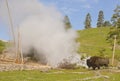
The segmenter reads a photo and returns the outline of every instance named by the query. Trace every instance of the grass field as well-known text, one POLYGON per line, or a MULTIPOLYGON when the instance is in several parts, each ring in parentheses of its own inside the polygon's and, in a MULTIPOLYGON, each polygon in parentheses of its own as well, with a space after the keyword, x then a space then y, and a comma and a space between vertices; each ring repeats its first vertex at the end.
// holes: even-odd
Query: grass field
POLYGON ((4 72, 0 72, 0 81, 120 81, 120 71, 119 73, 115 72, 111 72, 110 70, 97 70, 93 71, 93 70, 82 69, 79 69, 75 70, 53 70, 46 72, 42 72, 37 70, 35 71, 18 71, 4 72))

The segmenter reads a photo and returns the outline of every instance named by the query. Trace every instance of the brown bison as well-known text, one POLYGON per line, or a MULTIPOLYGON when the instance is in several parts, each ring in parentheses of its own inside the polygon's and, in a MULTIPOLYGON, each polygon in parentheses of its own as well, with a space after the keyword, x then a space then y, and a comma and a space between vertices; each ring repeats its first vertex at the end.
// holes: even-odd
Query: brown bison
POLYGON ((108 67, 109 61, 109 59, 107 58, 105 58, 97 56, 94 56, 89 59, 87 59, 87 65, 89 68, 92 67, 94 71, 96 68, 96 66, 99 70, 101 66, 102 66, 108 67))

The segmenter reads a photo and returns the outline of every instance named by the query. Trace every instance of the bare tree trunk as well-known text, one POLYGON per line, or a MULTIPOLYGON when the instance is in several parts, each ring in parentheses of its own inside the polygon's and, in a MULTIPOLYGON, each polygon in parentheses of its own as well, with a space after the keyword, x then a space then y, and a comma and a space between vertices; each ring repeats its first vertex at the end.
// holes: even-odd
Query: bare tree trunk
POLYGON ((21 60, 21 64, 25 63, 24 62, 22 49, 22 40, 20 30, 18 28, 19 40, 19 48, 21 60))
POLYGON ((116 47, 116 39, 117 35, 115 35, 114 38, 114 43, 113 48, 112 61, 112 67, 114 64, 114 59, 116 47))
POLYGON ((15 39, 14 28, 12 18, 9 7, 8 2, 7 0, 6 0, 6 4, 8 12, 9 19, 10 25, 9 32, 10 30, 11 36, 13 38, 13 42, 15 46, 16 44, 15 43, 15 39))
POLYGON ((23 62, 23 58, 22 47, 21 38, 21 34, 19 28, 18 29, 18 49, 17 47, 18 53, 18 58, 21 64, 23 64, 24 60, 23 62))
POLYGON ((19 28, 18 29, 18 47, 19 57, 21 65, 21 70, 23 70, 24 59, 23 58, 22 47, 21 34, 19 28))
POLYGON ((20 54, 20 37, 19 28, 18 31, 18 36, 17 49, 17 55, 18 63, 21 63, 20 54))
MULTIPOLYGON (((10 26, 9 30, 10 34, 11 40, 13 40, 13 44, 12 44, 15 48, 15 52, 17 58, 17 56, 17 52, 18 54, 17 49, 17 47, 15 39, 14 28, 14 27, 13 23, 12 18, 9 7, 8 0, 5 0, 7 8, 9 20, 10 26)), ((16 61, 17 59, 16 57, 16 61)))

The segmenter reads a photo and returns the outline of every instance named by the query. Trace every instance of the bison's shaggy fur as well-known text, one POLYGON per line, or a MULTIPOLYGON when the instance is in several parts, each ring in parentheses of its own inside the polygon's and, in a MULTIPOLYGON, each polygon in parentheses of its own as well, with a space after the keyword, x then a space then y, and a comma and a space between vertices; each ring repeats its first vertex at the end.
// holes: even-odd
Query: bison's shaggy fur
POLYGON ((109 59, 107 58, 96 56, 94 56, 89 59, 87 59, 87 65, 90 69, 91 66, 95 71, 96 68, 100 69, 101 65, 102 66, 108 67, 109 61, 109 59))

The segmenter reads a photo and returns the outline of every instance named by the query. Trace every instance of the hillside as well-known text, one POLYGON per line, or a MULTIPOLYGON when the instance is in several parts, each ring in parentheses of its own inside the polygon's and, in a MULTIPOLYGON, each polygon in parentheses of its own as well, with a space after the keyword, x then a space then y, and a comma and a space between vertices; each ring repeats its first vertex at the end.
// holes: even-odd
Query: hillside
MULTIPOLYGON (((110 46, 110 45, 106 39, 107 37, 107 35, 110 30, 110 28, 108 27, 104 27, 100 28, 94 28, 82 30, 77 31, 78 33, 78 38, 77 40, 80 44, 80 46, 78 50, 78 53, 80 53, 84 55, 90 56, 97 55, 101 56, 110 57, 111 59, 112 55, 112 46, 110 46)), ((120 47, 117 47, 115 55, 115 59, 116 57, 119 61, 120 59, 120 47)), ((0 54, 5 47, 5 42, 1 40, 0 41, 0 54)))
MULTIPOLYGON (((79 43, 80 41, 80 46, 78 52, 84 54, 88 56, 90 55, 94 56, 92 55, 97 55, 101 56, 110 57, 112 56, 112 48, 106 39, 107 37, 107 35, 110 30, 110 28, 108 27, 104 27, 102 28, 94 28, 90 29, 80 30, 78 32, 79 36, 77 40, 79 43)), ((119 57, 120 59, 120 54, 119 56, 120 52, 120 49, 118 48, 116 49, 115 58, 116 58, 120 60, 119 57)))
POLYGON ((1 54, 5 47, 6 42, 5 42, 1 40, 0 41, 0 54, 1 54))

